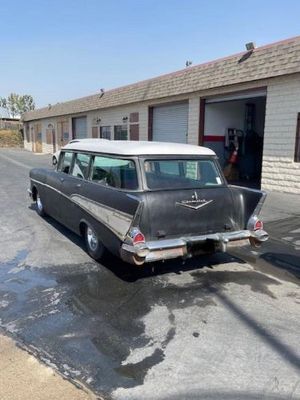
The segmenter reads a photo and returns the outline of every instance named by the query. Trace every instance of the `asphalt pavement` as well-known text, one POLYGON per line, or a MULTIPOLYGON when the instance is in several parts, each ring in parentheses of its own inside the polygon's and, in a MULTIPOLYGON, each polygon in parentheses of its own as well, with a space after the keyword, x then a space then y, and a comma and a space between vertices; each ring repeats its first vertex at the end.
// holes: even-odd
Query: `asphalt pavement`
MULTIPOLYGON (((299 280, 294 272, 263 258, 267 250, 243 250, 238 257, 231 254, 222 254, 190 260, 184 263, 178 260, 137 268, 130 267, 110 256, 103 265, 96 263, 86 254, 82 242, 78 237, 50 218, 43 219, 38 216, 26 193, 29 169, 35 166, 51 167, 51 157, 18 150, 0 149, 0 328, 14 338, 39 359, 71 381, 81 382, 105 398, 118 399, 277 399, 300 399, 300 349, 299 344, 300 318, 300 299, 299 280)), ((296 219, 300 217, 297 210, 288 223, 283 211, 279 220, 270 218, 265 227, 273 225, 272 243, 279 243, 272 253, 278 250, 287 256, 299 257, 296 219)))

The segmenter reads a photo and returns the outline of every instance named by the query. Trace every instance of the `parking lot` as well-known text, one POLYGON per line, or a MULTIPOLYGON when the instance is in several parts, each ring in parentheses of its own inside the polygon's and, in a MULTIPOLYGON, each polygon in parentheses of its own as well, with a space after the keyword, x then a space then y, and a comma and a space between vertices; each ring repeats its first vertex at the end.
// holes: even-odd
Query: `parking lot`
MULTIPOLYGON (((29 170, 33 167, 51 167, 50 156, 33 154, 25 151, 0 149, 0 210, 1 214, 0 291, 0 325, 4 332, 14 337, 41 360, 61 372, 65 377, 82 383, 104 398, 125 399, 300 399, 300 350, 299 343, 300 321, 300 292, 297 277, 258 262, 250 263, 228 254, 219 254, 190 260, 184 263, 180 260, 133 268, 112 257, 108 258, 103 265, 96 263, 86 254, 81 239, 50 218, 43 219, 38 216, 27 194, 29 170)), ((287 247, 292 240, 287 235, 287 247)))

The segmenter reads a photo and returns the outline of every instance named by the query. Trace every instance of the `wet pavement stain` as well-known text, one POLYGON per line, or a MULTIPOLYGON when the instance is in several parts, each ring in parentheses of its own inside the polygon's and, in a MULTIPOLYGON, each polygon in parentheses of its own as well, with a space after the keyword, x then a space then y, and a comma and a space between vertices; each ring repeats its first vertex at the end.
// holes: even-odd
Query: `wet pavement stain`
POLYGON ((81 380, 97 392, 109 396, 113 390, 120 387, 129 388, 142 384, 149 369, 164 360, 164 351, 176 334, 176 319, 173 311, 196 305, 200 307, 217 306, 213 298, 215 290, 225 290, 226 284, 231 282, 250 285, 252 289, 270 295, 268 284, 278 284, 277 281, 252 271, 239 272, 221 271, 214 269, 205 270, 195 268, 201 266, 197 260, 183 267, 180 263, 167 263, 161 266, 161 274, 152 272, 148 269, 140 270, 133 276, 126 270, 126 266, 118 264, 120 270, 116 275, 113 268, 106 268, 92 262, 79 265, 66 265, 36 269, 30 268, 23 264, 27 252, 21 252, 14 260, 0 267, 0 326, 16 336, 19 340, 32 347, 41 359, 56 366, 65 376, 81 380), (162 307, 166 310, 165 319, 159 322, 166 328, 165 337, 158 343, 153 343, 151 336, 145 332, 144 319, 155 307, 162 307), (189 282, 181 285, 169 282, 167 273, 176 272, 180 268, 186 268, 191 277, 189 282), (152 353, 135 362, 126 361, 133 350, 148 348, 152 353))
POLYGON ((146 357, 141 361, 137 363, 133 364, 127 364, 116 369, 120 374, 130 378, 134 378, 138 384, 142 384, 147 372, 150 368, 164 360, 164 352, 160 349, 155 349, 154 353, 150 356, 146 357))
POLYGON ((220 289, 226 290, 226 284, 233 283, 240 285, 248 285, 252 291, 264 294, 276 299, 276 297, 273 293, 269 288, 269 285, 278 285, 282 284, 279 281, 255 271, 208 271, 204 274, 200 272, 196 271, 191 274, 197 281, 202 282, 204 288, 213 292, 220 289))

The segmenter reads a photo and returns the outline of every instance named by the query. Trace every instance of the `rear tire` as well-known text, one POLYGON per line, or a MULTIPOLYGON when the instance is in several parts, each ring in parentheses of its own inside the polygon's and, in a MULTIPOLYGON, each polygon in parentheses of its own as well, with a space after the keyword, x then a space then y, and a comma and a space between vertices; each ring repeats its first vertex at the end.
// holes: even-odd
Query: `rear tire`
POLYGON ((84 234, 87 251, 90 256, 94 259, 98 261, 99 261, 104 257, 106 250, 103 244, 99 238, 94 228, 90 225, 86 226, 84 234))
POLYGON ((37 213, 42 217, 44 217, 46 215, 43 203, 38 192, 36 192, 36 205, 37 213))

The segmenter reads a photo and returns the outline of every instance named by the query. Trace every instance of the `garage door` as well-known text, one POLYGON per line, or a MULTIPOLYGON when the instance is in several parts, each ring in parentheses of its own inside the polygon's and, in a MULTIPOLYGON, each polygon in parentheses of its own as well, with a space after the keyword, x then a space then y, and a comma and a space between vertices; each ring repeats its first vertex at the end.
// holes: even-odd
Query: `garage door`
POLYGON ((79 139, 86 138, 87 136, 87 124, 86 117, 76 117, 78 118, 73 118, 73 136, 74 140, 75 138, 79 139))
POLYGON ((188 103, 182 103, 180 104, 170 105, 155 107, 153 109, 153 140, 156 141, 185 143, 187 143, 188 121, 188 103))

